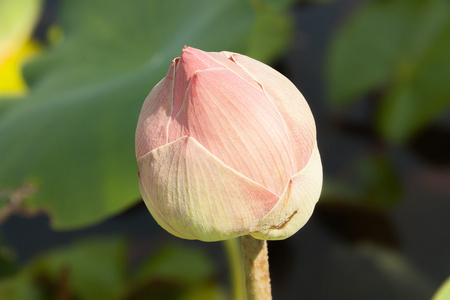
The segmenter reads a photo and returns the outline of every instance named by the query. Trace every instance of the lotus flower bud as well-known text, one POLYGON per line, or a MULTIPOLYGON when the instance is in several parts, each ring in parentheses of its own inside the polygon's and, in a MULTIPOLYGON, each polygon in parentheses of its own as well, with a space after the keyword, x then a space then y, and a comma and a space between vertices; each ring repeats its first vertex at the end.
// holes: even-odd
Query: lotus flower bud
POLYGON ((322 168, 316 141, 315 123, 309 107, 302 95, 288 79, 270 67, 246 56, 228 52, 206 52, 186 46, 180 57, 173 60, 167 74, 153 89, 145 100, 139 118, 136 133, 136 154, 139 170, 139 183, 142 196, 150 212, 158 223, 169 232, 181 238, 208 241, 224 240, 244 235, 251 235, 258 239, 270 240, 285 239, 299 230, 309 219, 320 194, 322 183, 322 168))

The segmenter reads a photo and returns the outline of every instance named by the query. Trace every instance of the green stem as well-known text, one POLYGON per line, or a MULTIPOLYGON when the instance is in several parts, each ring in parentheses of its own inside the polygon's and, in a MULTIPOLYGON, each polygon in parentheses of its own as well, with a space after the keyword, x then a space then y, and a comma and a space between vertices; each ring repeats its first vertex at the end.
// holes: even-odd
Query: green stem
POLYGON ((246 300, 246 295, 245 282, 243 268, 243 264, 240 239, 236 237, 235 239, 225 240, 224 243, 226 253, 230 269, 230 278, 233 294, 233 299, 238 300, 246 300))

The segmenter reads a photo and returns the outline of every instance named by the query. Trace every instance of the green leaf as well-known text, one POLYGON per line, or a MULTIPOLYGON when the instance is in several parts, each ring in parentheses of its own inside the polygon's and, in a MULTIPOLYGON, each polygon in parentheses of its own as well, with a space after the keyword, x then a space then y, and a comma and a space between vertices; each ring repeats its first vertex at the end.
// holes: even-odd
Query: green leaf
POLYGON ((107 299, 123 299, 126 289, 126 282, 125 255, 126 245, 124 240, 115 238, 82 241, 39 256, 22 269, 23 270, 14 276, 0 279, 0 298, 13 300, 26 299, 34 300, 57 299, 84 299, 88 300, 107 299))
POLYGON ((51 252, 33 262, 29 268, 28 272, 35 278, 46 278, 47 281, 58 285, 54 288, 54 292, 63 285, 67 285, 68 293, 73 293, 80 297, 80 299, 92 300, 101 299, 120 299, 125 291, 126 273, 126 243, 120 239, 98 239, 79 242, 71 246, 51 252))
POLYGON ((223 300, 230 299, 230 298, 226 296, 225 292, 220 289, 216 286, 208 286, 204 287, 200 287, 195 289, 192 289, 184 294, 178 299, 180 300, 223 300))
POLYGON ((385 89, 379 116, 379 127, 382 134, 387 138, 394 141, 403 141, 438 117, 450 103, 450 87, 446 79, 450 77, 450 21, 450 2, 444 0, 422 1, 393 0, 389 1, 374 1, 365 6, 351 17, 345 25, 341 28, 331 46, 328 68, 329 90, 333 103, 343 105, 353 103, 360 96, 377 89, 385 89))
POLYGON ((290 1, 285 2, 281 1, 279 2, 266 4, 262 1, 253 1, 255 9, 258 13, 250 36, 247 42, 248 48, 247 55, 255 59, 263 61, 270 61, 273 57, 273 53, 281 53, 287 50, 287 47, 291 39, 291 28, 293 28, 292 20, 287 12, 288 5, 290 1))
POLYGON ((26 276, 19 276, 0 280, 0 299, 13 300, 19 300, 23 299, 32 300, 44 300, 49 299, 44 297, 40 291, 33 284, 26 276))
POLYGON ((17 270, 17 268, 13 260, 11 252, 6 249, 2 247, 0 247, 0 278, 1 278, 13 275, 17 270))
POLYGON ((150 280, 159 279, 157 280, 168 279, 180 282, 187 286, 195 284, 209 278, 213 275, 214 266, 211 260, 202 252, 194 248, 187 248, 173 245, 169 245, 162 248, 145 262, 143 263, 136 276, 136 282, 143 284, 150 280))
POLYGON ((17 270, 17 267, 15 262, 13 253, 7 248, 2 245, 2 238, 0 234, 0 279, 6 277, 11 276, 15 274, 17 270))
POLYGON ((255 8, 259 10, 260 9, 266 7, 268 7, 280 9, 284 9, 295 2, 295 0, 250 0, 250 1, 255 8))
POLYGON ((145 257, 144 262, 140 261, 137 274, 129 272, 127 261, 132 250, 123 238, 112 238, 92 239, 76 242, 68 246, 45 253, 35 258, 20 271, 7 277, 0 277, 0 299, 17 300, 78 299, 91 300, 106 299, 110 300, 133 299, 164 299, 221 300, 226 299, 225 293, 214 278, 215 267, 210 259, 202 250, 180 244, 162 247, 149 257, 145 257))
POLYGON ((433 297, 432 300, 449 300, 450 298, 450 276, 441 286, 433 297))
POLYGON ((180 300, 189 299, 195 300, 226 299, 224 291, 220 287, 214 279, 215 267, 212 261, 204 252, 199 249, 182 245, 166 245, 142 263, 131 283, 132 291, 130 299, 176 299, 180 300))
MULTIPOLYGON (((94 224, 123 210, 140 199, 134 149, 134 132, 141 105, 153 86, 165 75, 172 59, 179 56, 183 45, 189 45, 209 51, 227 50, 244 53, 249 52, 247 40, 251 40, 259 12, 255 11, 248 1, 234 0, 150 1, 146 0, 122 1, 94 1, 83 0, 58 2, 58 19, 64 33, 63 41, 25 68, 25 75, 31 89, 28 97, 10 103, 0 111, 0 192, 12 194, 21 187, 30 186, 36 188, 37 192, 21 199, 23 208, 46 211, 50 214, 53 226, 58 229, 70 229, 94 224)), ((277 46, 261 55, 268 59, 281 49, 277 46)), ((262 47, 268 42, 279 43, 268 39, 260 44, 257 37, 254 43, 262 47)), ((284 31, 277 34, 284 39, 284 31)), ((278 26, 279 30, 286 30, 283 26, 278 26)))
POLYGON ((331 3, 337 1, 335 0, 297 0, 297 2, 301 3, 305 2, 303 3, 309 3, 326 4, 331 3))

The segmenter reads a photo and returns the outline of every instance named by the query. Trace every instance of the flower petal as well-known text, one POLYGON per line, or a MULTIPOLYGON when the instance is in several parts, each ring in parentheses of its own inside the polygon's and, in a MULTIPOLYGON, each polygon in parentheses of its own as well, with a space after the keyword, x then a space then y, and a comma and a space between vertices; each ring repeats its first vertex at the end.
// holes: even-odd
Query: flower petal
POLYGON ((319 151, 316 145, 313 150, 310 160, 302 170, 291 179, 279 201, 269 214, 263 218, 256 231, 251 233, 252 237, 265 240, 279 240, 288 238, 299 230, 309 219, 319 198, 322 186, 322 169, 319 151))
POLYGON ((309 159, 316 141, 316 132, 314 119, 310 109, 304 97, 290 80, 272 68, 262 63, 243 55, 237 54, 232 54, 231 57, 234 61, 251 75, 263 88, 265 92, 277 108, 285 123, 292 143, 296 161, 298 170, 300 170, 305 166, 309 159))
POLYGON ((152 150, 167 143, 168 135, 168 127, 171 119, 172 111, 173 95, 174 73, 178 59, 174 59, 167 74, 152 90, 143 104, 141 112, 138 121, 135 137, 135 145, 136 157, 139 158, 152 150))
POLYGON ((209 57, 213 58, 216 62, 220 64, 224 67, 230 70, 252 85, 256 88, 262 90, 262 89, 261 85, 257 82, 255 80, 248 72, 243 69, 237 64, 234 61, 232 57, 233 53, 222 51, 224 52, 205 52, 209 57))
POLYGON ((223 68, 219 68, 195 72, 186 94, 186 98, 177 116, 171 123, 169 130, 169 141, 173 141, 185 135, 191 136, 228 166, 267 188, 276 194, 280 196, 290 177, 299 171, 295 168, 293 153, 286 128, 281 117, 273 103, 265 96, 263 92, 245 81, 231 71, 223 68))
POLYGON ((254 229, 259 222, 274 206, 280 198, 260 185, 243 176, 225 165, 210 153, 193 138, 184 136, 175 141, 150 152, 138 160, 140 172, 140 183, 141 193, 149 210, 158 223, 169 232, 177 236, 188 239, 197 239, 205 241, 214 241, 227 239, 247 234, 254 229))
POLYGON ((222 65, 217 62, 209 56, 208 56, 206 52, 190 47, 185 47, 182 52, 175 73, 176 74, 174 87, 173 118, 177 115, 185 97, 185 94, 189 84, 190 80, 196 71, 200 70, 204 70, 213 68, 222 67, 222 65))

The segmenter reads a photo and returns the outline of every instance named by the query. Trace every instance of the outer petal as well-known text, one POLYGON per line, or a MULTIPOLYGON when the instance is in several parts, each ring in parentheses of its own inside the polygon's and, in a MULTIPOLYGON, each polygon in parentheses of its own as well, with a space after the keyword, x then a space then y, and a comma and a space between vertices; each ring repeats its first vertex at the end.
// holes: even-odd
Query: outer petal
POLYGON ((231 56, 234 53, 226 52, 203 52, 207 55, 213 59, 218 63, 224 67, 230 70, 249 83, 259 90, 262 90, 262 86, 257 82, 255 80, 249 73, 237 64, 236 64, 231 56))
POLYGON ((186 47, 183 49, 178 65, 177 63, 174 90, 173 118, 177 115, 180 108, 183 102, 185 94, 189 84, 189 81, 196 71, 209 69, 223 66, 209 56, 208 56, 206 52, 190 47, 186 47))
POLYGON ((152 150, 167 143, 168 139, 168 128, 171 118, 172 112, 174 76, 175 69, 178 59, 174 59, 166 76, 155 86, 147 97, 143 105, 138 121, 135 137, 135 145, 136 157, 139 158, 152 150))
POLYGON ((169 130, 169 141, 173 141, 178 138, 187 135, 191 136, 228 166, 267 188, 276 194, 281 195, 287 182, 292 175, 298 172, 295 166, 294 156, 287 131, 282 119, 275 106, 264 94, 262 90, 256 88, 228 69, 219 68, 196 72, 186 93, 186 98, 177 116, 171 123, 169 130))
POLYGON ((161 226, 174 235, 188 239, 197 239, 205 241, 214 241, 232 238, 249 233, 274 206, 280 198, 260 185, 243 176, 225 165, 191 137, 183 137, 171 143, 153 150, 138 160, 140 172, 140 188, 145 202, 152 215, 161 226))
POLYGON ((299 230, 308 221, 319 198, 322 186, 322 169, 319 151, 316 145, 313 150, 311 157, 304 169, 294 176, 291 179, 279 201, 269 214, 263 218, 256 231, 251 233, 252 237, 265 240, 279 240, 288 238, 299 230))
POLYGON ((260 84, 267 95, 273 102, 279 111, 285 122, 292 143, 298 170, 300 170, 305 166, 309 159, 316 141, 315 123, 310 109, 304 97, 290 80, 272 68, 262 63, 243 55, 224 52, 226 54, 245 70, 260 84))

